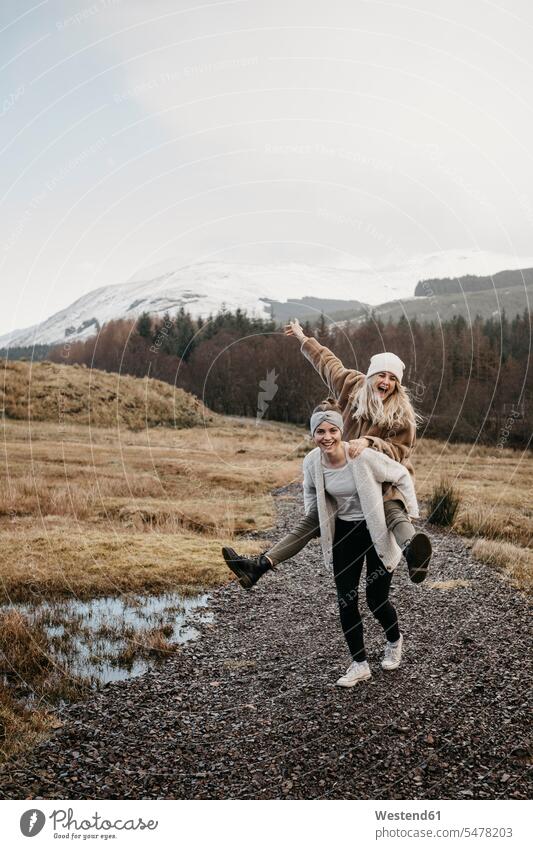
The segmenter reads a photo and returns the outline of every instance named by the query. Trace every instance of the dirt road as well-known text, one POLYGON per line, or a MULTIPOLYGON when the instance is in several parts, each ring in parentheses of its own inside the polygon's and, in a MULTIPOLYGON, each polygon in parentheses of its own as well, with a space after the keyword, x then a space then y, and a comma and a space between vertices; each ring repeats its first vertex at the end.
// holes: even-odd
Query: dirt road
MULTIPOLYGON (((384 637, 363 603, 366 643, 374 678, 347 691, 332 686, 349 662, 339 623, 332 576, 326 572, 316 543, 246 593, 233 583, 213 594, 211 604, 215 619, 198 641, 189 644, 159 668, 133 680, 109 685, 86 701, 65 711, 63 728, 33 752, 1 769, 0 794, 5 798, 363 798, 528 798, 531 794, 532 752, 528 738, 531 671, 530 618, 526 600, 495 571, 473 560, 459 537, 440 533, 433 536, 435 553, 431 575, 423 585, 410 584, 404 565, 396 571, 392 593, 404 635, 404 660, 398 671, 386 672, 380 668, 384 637)), ((278 495, 280 536, 301 508, 299 490, 291 487, 278 495)))

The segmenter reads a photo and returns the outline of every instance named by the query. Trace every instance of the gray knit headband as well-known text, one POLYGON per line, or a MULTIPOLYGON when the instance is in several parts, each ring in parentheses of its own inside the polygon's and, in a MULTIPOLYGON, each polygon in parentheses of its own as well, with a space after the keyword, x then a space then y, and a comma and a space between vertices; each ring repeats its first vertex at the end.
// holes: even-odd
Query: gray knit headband
POLYGON ((314 435, 315 430, 324 422, 327 422, 336 426, 342 433, 344 426, 342 415, 340 413, 333 410, 328 410, 324 411, 319 411, 312 414, 310 421, 310 427, 311 435, 314 435))

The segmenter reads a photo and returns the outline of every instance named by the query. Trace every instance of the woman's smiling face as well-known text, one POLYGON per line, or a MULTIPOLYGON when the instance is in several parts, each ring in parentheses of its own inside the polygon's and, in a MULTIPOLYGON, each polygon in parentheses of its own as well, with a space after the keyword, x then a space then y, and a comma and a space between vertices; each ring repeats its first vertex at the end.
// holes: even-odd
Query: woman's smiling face
POLYGON ((323 422, 314 430, 313 438, 317 446, 326 454, 331 454, 335 452, 342 439, 342 433, 338 427, 328 422, 323 422))
POLYGON ((397 388, 397 378, 390 372, 385 371, 377 374, 372 377, 372 386, 377 395, 381 398, 382 402, 386 400, 397 388))

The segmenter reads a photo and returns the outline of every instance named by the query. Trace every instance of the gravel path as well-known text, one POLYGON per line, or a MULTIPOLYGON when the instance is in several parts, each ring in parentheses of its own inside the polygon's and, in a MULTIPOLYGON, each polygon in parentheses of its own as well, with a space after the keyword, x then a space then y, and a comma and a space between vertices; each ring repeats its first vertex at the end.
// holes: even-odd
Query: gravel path
MULTIPOLYGON (((532 752, 528 737, 530 670, 529 612, 526 600, 495 571, 473 560, 463 542, 454 535, 433 534, 435 553, 431 575, 423 585, 411 585, 402 562, 394 578, 392 591, 404 636, 404 661, 398 670, 386 673, 380 666, 384 638, 363 601, 366 641, 373 678, 346 691, 332 685, 350 662, 339 625, 333 578, 325 569, 317 542, 263 580, 248 594, 233 583, 212 594, 213 623, 202 625, 203 638, 187 645, 161 667, 133 680, 111 684, 85 702, 66 709, 64 726, 30 754, 0 771, 0 795, 4 798, 249 798, 520 798, 530 797, 532 752), (431 582, 461 581, 447 589, 431 588, 431 582)), ((280 537, 301 508, 299 489, 290 487, 278 492, 280 537)))

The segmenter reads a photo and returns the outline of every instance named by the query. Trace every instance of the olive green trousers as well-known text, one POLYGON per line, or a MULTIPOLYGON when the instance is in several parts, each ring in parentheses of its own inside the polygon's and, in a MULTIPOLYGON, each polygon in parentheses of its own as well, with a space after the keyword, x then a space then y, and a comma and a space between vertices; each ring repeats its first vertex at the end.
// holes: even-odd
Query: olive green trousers
MULTIPOLYGON (((264 553, 276 565, 289 559, 294 556, 305 547, 310 540, 320 536, 320 530, 317 511, 313 511, 298 522, 293 530, 271 548, 264 553)), ((397 543, 402 549, 415 534, 415 530, 407 515, 405 505, 399 500, 384 501, 385 518, 387 527, 393 534, 397 543)))

